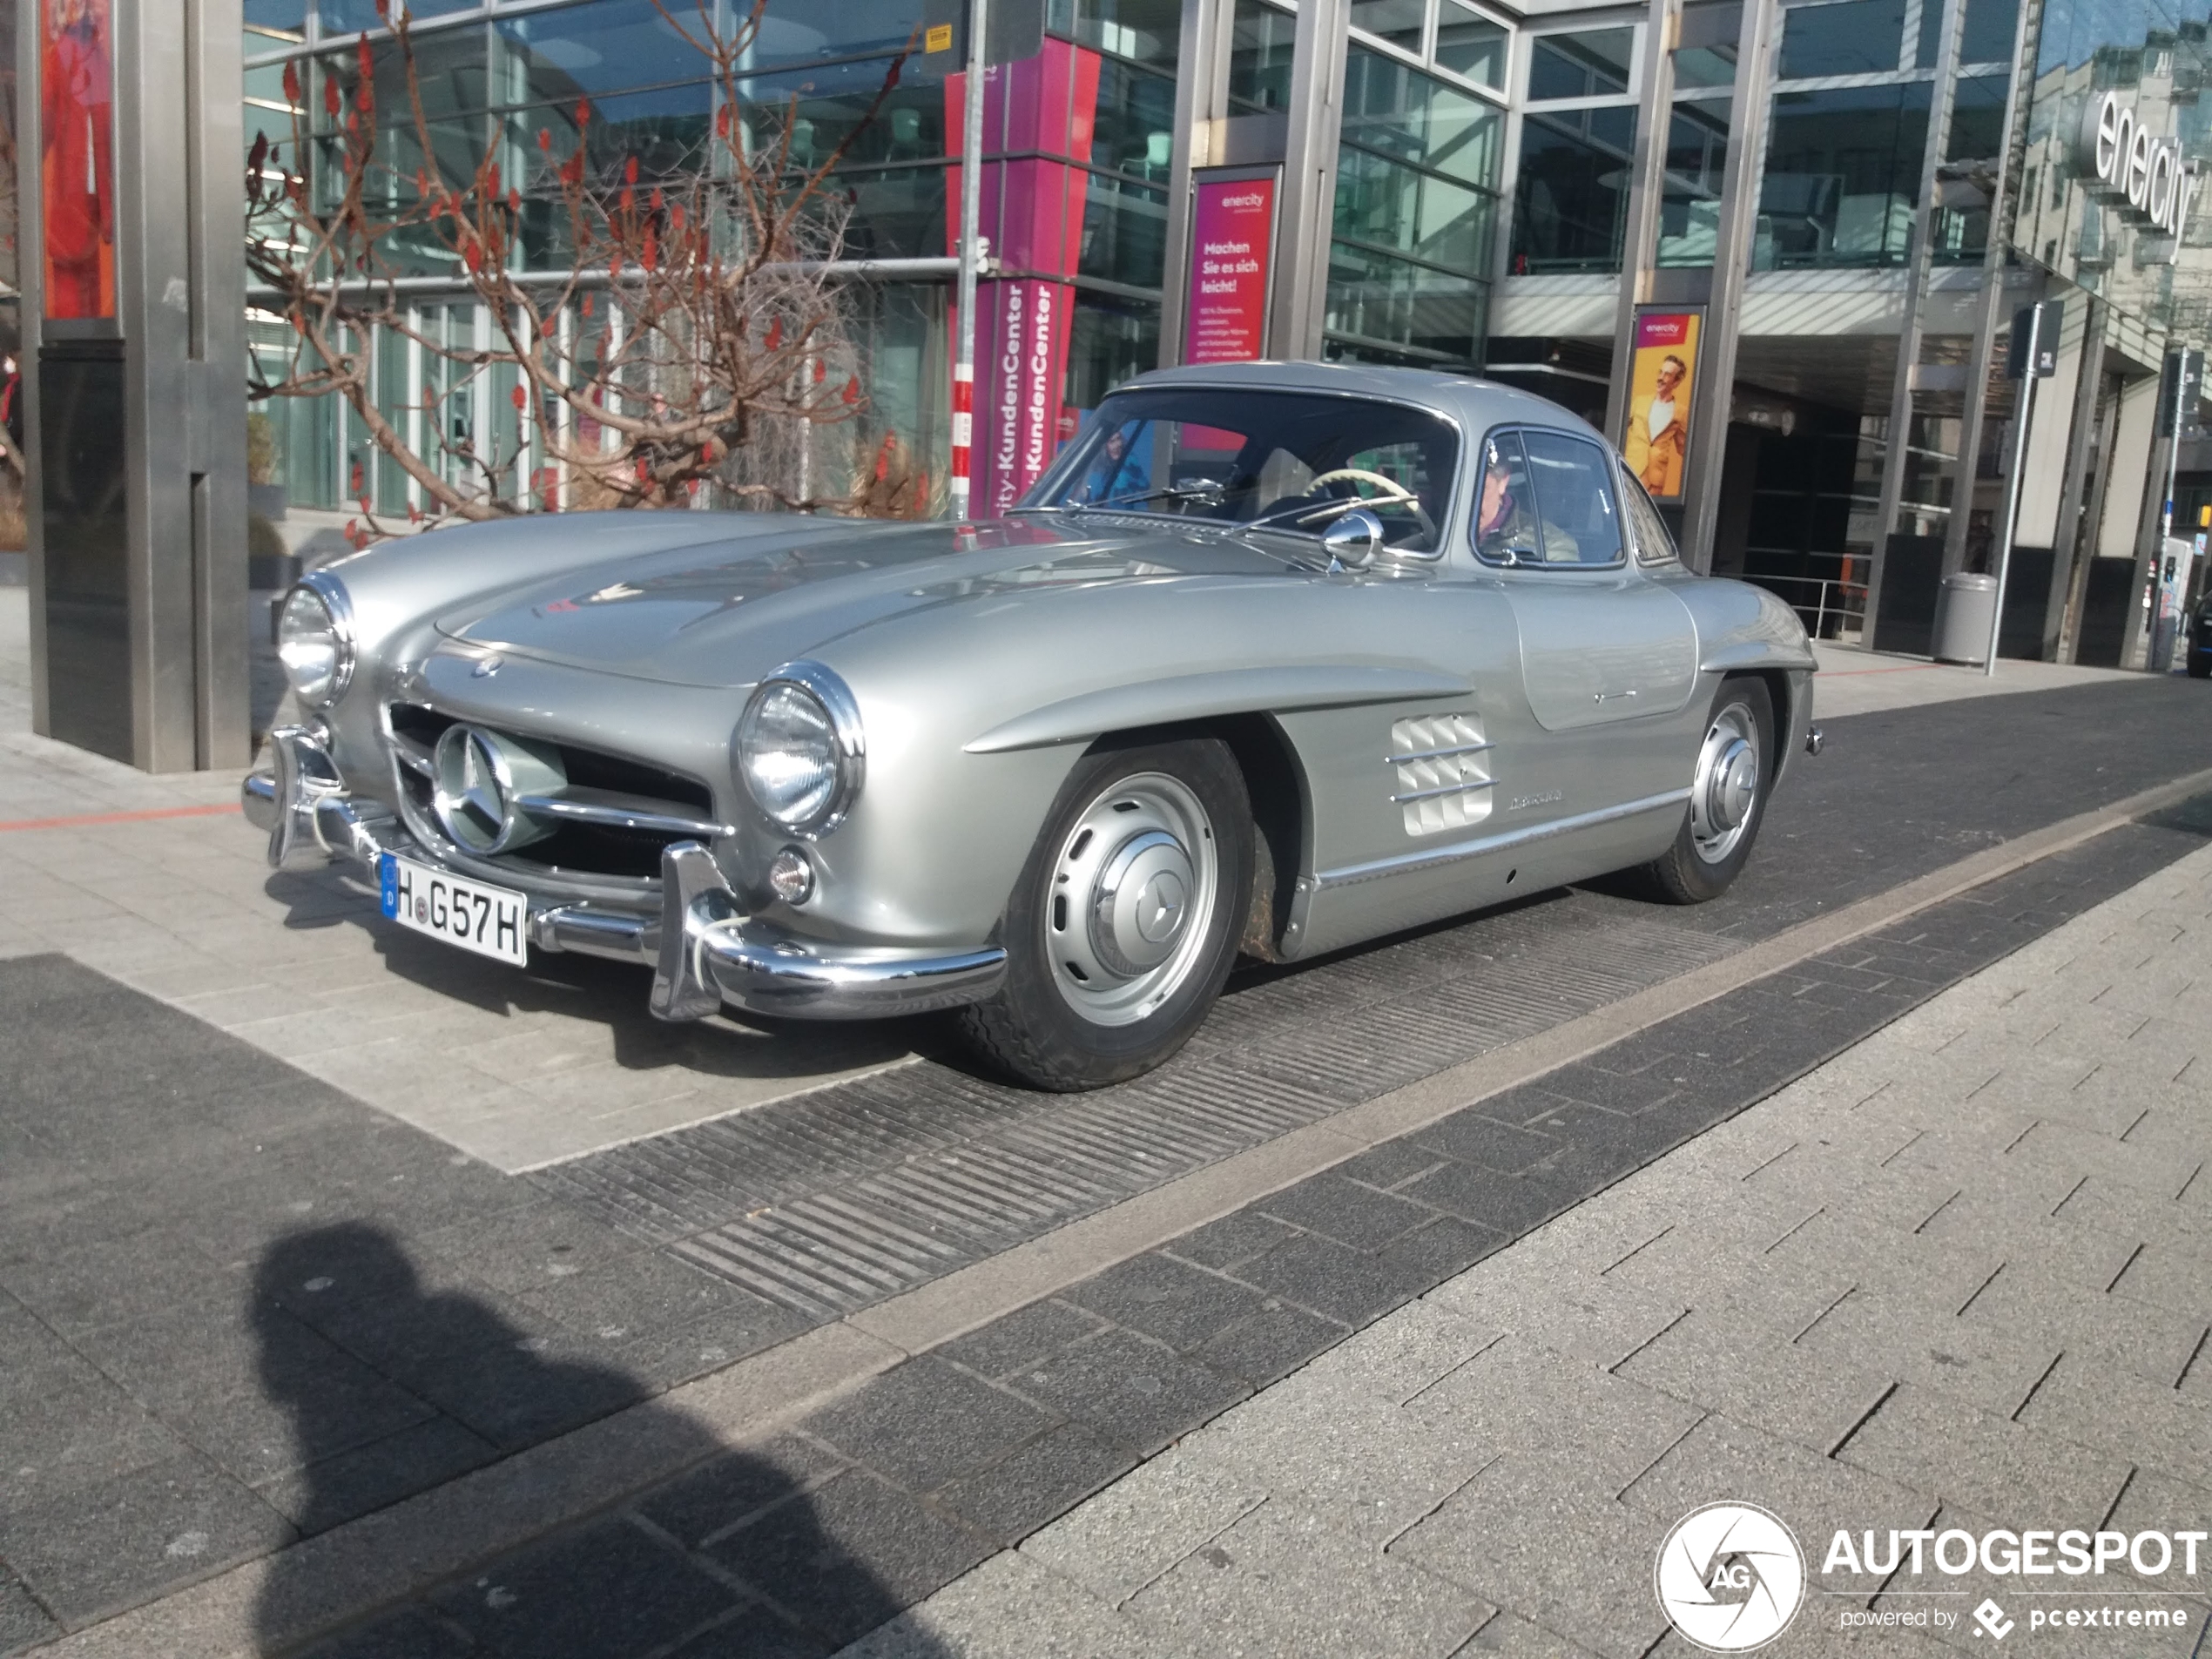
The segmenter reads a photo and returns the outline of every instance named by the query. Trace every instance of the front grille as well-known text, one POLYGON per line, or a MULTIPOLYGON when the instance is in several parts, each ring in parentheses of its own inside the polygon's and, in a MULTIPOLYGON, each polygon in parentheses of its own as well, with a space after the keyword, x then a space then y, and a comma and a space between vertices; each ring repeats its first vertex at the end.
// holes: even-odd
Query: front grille
MULTIPOLYGON (((680 841, 699 839, 697 833, 563 819, 549 834, 518 849, 480 860, 528 876, 583 875, 642 880, 658 878, 664 849, 680 841)), ((557 752, 570 787, 617 796, 672 816, 712 821, 716 817, 711 791, 698 780, 639 761, 525 733, 516 733, 557 752)), ((389 725, 399 756, 398 778, 418 829, 441 830, 434 813, 428 762, 440 736, 458 718, 426 706, 395 703, 388 711, 389 725)))

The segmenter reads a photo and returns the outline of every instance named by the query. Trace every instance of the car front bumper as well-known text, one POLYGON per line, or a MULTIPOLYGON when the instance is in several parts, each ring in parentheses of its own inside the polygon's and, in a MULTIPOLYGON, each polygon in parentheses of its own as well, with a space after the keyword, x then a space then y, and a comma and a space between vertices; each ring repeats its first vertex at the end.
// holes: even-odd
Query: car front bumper
MULTIPOLYGON (((572 952, 639 963, 655 970, 649 1007, 668 1021, 698 1019, 727 1006, 759 1015, 811 1020, 877 1019, 936 1010, 983 1000, 996 991, 1005 974, 1006 952, 996 947, 962 951, 834 946, 788 934, 747 916, 705 846, 685 841, 664 853, 660 907, 650 911, 527 892, 529 942, 547 952, 572 952)), ((268 860, 277 869, 314 867, 335 859, 356 864, 374 880, 387 853, 479 880, 423 845, 387 806, 349 793, 318 733, 295 725, 271 733, 272 770, 248 774, 240 789, 245 816, 269 835, 268 860)))

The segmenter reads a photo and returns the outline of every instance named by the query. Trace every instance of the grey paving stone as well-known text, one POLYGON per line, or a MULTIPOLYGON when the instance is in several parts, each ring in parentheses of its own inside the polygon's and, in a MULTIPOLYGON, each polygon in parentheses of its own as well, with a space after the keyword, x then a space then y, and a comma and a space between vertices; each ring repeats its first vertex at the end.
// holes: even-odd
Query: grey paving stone
POLYGON ((2111 1455, 2199 1486, 2212 1486, 2212 1402, 2171 1388, 2159 1388, 2141 1379, 2069 1356, 2061 1359, 2019 1413, 2017 1420, 2024 1427, 2100 1449, 2111 1455))
POLYGON ((1325 1172, 1263 1199, 1258 1207, 1272 1217, 1359 1250, 1374 1251, 1432 1218, 1433 1211, 1421 1205, 1381 1194, 1332 1172, 1325 1172))
POLYGON ((481 1649, 451 1621, 421 1605, 408 1605, 362 1628, 353 1629, 309 1648, 302 1659, 453 1659, 481 1649))
POLYGON ((0 1414, 0 1470, 4 1470, 10 1504, 34 1502, 104 1482, 132 1470, 157 1465, 185 1450, 182 1441, 116 1386, 78 1360, 26 1373, 9 1393, 0 1414))
POLYGON ((828 1448, 799 1434, 782 1433, 759 1443, 721 1454, 653 1490, 635 1505, 638 1512, 685 1546, 697 1548, 847 1467, 844 1460, 828 1448))
POLYGON ((840 1645, 875 1628, 971 1568, 992 1551, 988 1540, 900 1489, 860 1469, 845 1471, 807 1495, 771 1510, 716 1543, 707 1553, 819 1637, 840 1645))
POLYGON ((1055 1418, 1013 1394, 985 1383, 932 1356, 923 1355, 870 1380, 851 1394, 806 1419, 805 1432, 903 1485, 925 1493, 984 1467, 1054 1425, 1055 1418))
POLYGON ((1228 1270, 1295 1235, 1296 1231, 1248 1207, 1170 1241, 1163 1249, 1167 1253, 1204 1267, 1228 1270))
POLYGON ((284 1472, 255 1484, 255 1494, 305 1535, 311 1535, 432 1488, 496 1459, 497 1448, 451 1420, 438 1415, 383 1437, 284 1472))
POLYGON ((648 1393, 636 1378, 605 1366, 606 1346, 533 1337, 429 1359, 410 1367, 406 1384, 476 1434, 506 1451, 526 1447, 641 1401, 648 1393))
POLYGON ((1495 1659, 1582 1659, 1591 1651, 1515 1614, 1501 1611, 1482 1625, 1462 1650, 1471 1659, 1475 1656, 1489 1656, 1495 1659))
POLYGON ((1131 1599, 1128 1609, 1179 1649, 1226 1655, 1322 1654, 1393 1659, 1453 1654, 1494 1609, 1468 1592, 1337 1529, 1331 1516, 1303 1513, 1296 1504, 1275 1500, 1254 1510, 1181 1561, 1131 1599))
POLYGON ((1533 1229, 1577 1197, 1548 1183, 1506 1175, 1470 1164, 1452 1161, 1400 1189, 1401 1195, 1466 1220, 1515 1237, 1533 1229))
POLYGON ((1847 1463, 1993 1514, 2090 1517, 2064 1524, 2094 1526, 2118 1494, 2129 1470, 2125 1462, 2048 1434, 2038 1433, 1905 1381, 1835 1455, 1847 1463))
POLYGON ((804 1319, 668 1254, 650 1251, 620 1258, 609 1264, 551 1280, 518 1299, 579 1333, 604 1335, 611 1329, 630 1337, 690 1324, 708 1314, 738 1310, 779 1337, 792 1335, 806 1326, 804 1319))
POLYGON ((1105 1318, 1182 1350, 1196 1347, 1258 1309, 1263 1298, 1246 1287, 1157 1252, 1149 1252, 1130 1258, 1062 1292, 1063 1298, 1105 1318))
POLYGON ((952 1482, 936 1494, 936 1501, 1002 1545, 1013 1546, 1133 1467, 1134 1459, 1077 1425, 1066 1424, 1045 1433, 987 1468, 952 1482))
MULTIPOLYGON (((763 1603, 749 1602, 670 1651, 667 1659, 826 1659, 835 1649, 830 1640, 795 1626, 763 1603)), ((945 1651, 932 1637, 924 1636, 910 1656, 910 1659, 935 1659, 945 1651)))
POLYGON ((939 1354, 995 1379, 1104 1328, 1099 1318, 1055 1298, 1031 1304, 992 1321, 936 1350, 939 1354))
POLYGON ((198 1576, 232 1561, 266 1552, 286 1541, 291 1529, 275 1513, 195 1454, 187 1453, 57 1496, 0 1507, 0 1555, 61 1622, 78 1625, 147 1595, 180 1575, 198 1576))
POLYGON ((1873 1291, 1853 1291, 1797 1339, 1797 1347, 1809 1356, 1864 1370, 1875 1370, 1951 1394, 1998 1416, 2011 1418, 2060 1354, 2054 1343, 2020 1338, 1986 1321, 1964 1320, 1923 1304, 1873 1291))
POLYGON ((1196 1455, 1185 1446, 1140 1463, 1130 1474, 1026 1540, 1018 1552, 1022 1560, 1081 1586, 1109 1606, 1119 1607, 1138 1590, 1268 1499, 1267 1487, 1239 1468, 1196 1455))
POLYGON ((1008 1379, 1008 1386, 1092 1429, 1109 1443, 1136 1456, 1149 1456, 1226 1408, 1250 1391, 1246 1384, 1182 1357, 1165 1346, 1123 1331, 1109 1329, 1089 1341, 1069 1347, 1008 1379))
POLYGON ((1501 1122, 1483 1112, 1464 1109, 1418 1132, 1413 1138, 1416 1146, 1504 1175, 1518 1173, 1554 1149, 1548 1137, 1527 1132, 1510 1122, 1501 1122))
POLYGON ((2147 1301, 2202 1321, 2212 1319, 2212 1237, 2188 1239, 2161 1238, 2148 1241, 2109 1287, 2114 1294, 2132 1300, 2147 1301))
POLYGON ((1335 1167, 1339 1175, 1383 1190, 1393 1190, 1438 1165, 1443 1159, 1406 1141, 1389 1141, 1374 1147, 1335 1167))
POLYGON ((11 1653, 51 1639, 60 1633, 59 1628, 47 1615, 20 1581, 0 1568, 0 1653, 11 1653))
POLYGON ((648 1246, 591 1218, 577 1207, 530 1191, 524 1201, 489 1216, 482 1216, 422 1232, 419 1243, 426 1254, 457 1266, 496 1290, 521 1296, 570 1278, 614 1265, 637 1255, 648 1246))
POLYGON ((1257 1389, 1271 1384, 1346 1335, 1346 1326, 1281 1304, 1271 1298, 1244 1320, 1222 1331, 1193 1352, 1192 1356, 1210 1368, 1241 1380, 1257 1389))
POLYGON ((1238 1277, 1266 1292, 1299 1305, 1341 1325, 1357 1327, 1430 1288, 1435 1278, 1420 1262, 1403 1262, 1384 1255, 1368 1255, 1314 1235, 1296 1238, 1238 1269, 1238 1277))
POLYGON ((513 1659, 536 1659, 546 1654, 608 1655, 637 1653, 666 1645, 736 1606, 741 1599, 728 1585, 625 1519, 604 1520, 504 1558, 489 1569, 434 1595, 439 1612, 465 1630, 481 1651, 513 1659))
POLYGON ((2094 1358, 2114 1369, 2130 1371, 2161 1386, 2172 1386, 2203 1341, 2204 1323, 2155 1305, 2080 1289, 2067 1274, 2052 1272, 2035 1258, 2013 1254, 2004 1269, 1974 1300, 1964 1317, 1971 1324, 1986 1325, 2017 1339, 2041 1338, 2078 1356, 2094 1358))
POLYGON ((1441 1216, 1388 1244, 1375 1254, 1392 1267, 1404 1269, 1417 1285, 1432 1285, 1445 1281, 1512 1242, 1509 1235, 1450 1216, 1441 1216))

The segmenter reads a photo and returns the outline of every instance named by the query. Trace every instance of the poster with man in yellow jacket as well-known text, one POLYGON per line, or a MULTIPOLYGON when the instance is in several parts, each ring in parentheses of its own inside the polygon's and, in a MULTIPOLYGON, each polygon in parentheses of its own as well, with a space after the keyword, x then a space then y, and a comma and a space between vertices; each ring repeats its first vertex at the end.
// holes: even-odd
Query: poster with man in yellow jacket
POLYGON ((1632 366, 1629 420, 1622 447, 1624 458, 1655 501, 1674 502, 1683 499, 1689 421, 1701 318, 1700 313, 1652 313, 1637 315, 1632 366))

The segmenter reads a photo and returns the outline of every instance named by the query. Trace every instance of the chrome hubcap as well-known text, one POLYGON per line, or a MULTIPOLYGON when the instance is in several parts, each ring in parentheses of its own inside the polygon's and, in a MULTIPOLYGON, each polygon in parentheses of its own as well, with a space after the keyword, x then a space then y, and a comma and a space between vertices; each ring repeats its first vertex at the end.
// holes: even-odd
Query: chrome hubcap
POLYGON ((1194 793, 1173 776, 1147 772, 1123 779, 1090 802, 1069 831, 1052 870, 1043 919, 1044 944, 1056 988, 1068 1005, 1092 1023, 1117 1026, 1143 1019, 1184 985, 1197 964, 1219 885, 1217 851, 1209 817, 1194 793))
POLYGON ((1732 853, 1750 823, 1761 782, 1758 729, 1750 708, 1732 703, 1716 714, 1701 747, 1691 796, 1692 839, 1700 859, 1709 863, 1720 863, 1732 853))

